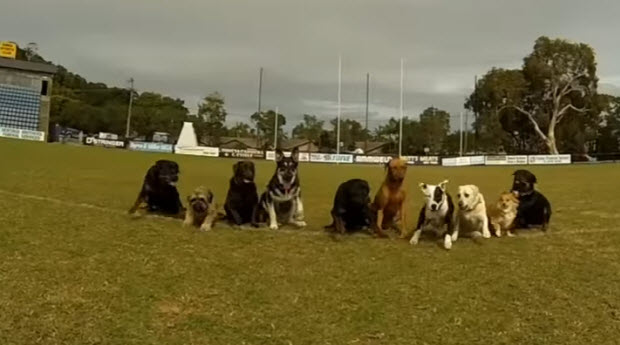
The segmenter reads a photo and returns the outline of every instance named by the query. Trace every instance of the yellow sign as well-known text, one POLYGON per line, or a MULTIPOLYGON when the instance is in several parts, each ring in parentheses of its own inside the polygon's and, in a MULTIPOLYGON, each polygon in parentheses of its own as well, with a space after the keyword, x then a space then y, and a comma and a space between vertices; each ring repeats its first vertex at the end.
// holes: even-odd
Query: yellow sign
POLYGON ((4 41, 6 42, 0 42, 0 57, 15 59, 17 54, 17 45, 14 43, 4 41))

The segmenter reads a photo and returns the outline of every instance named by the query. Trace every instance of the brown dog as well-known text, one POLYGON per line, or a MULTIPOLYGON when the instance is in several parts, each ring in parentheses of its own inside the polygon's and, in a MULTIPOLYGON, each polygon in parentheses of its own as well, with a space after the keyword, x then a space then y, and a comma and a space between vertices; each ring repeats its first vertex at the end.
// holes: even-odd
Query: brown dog
POLYGON ((510 237, 514 236, 515 221, 517 214, 517 210, 519 205, 518 192, 505 192, 500 195, 500 197, 495 204, 488 205, 487 210, 489 221, 497 237, 501 237, 503 230, 510 237))
POLYGON ((401 158, 392 158, 386 165, 387 172, 386 177, 376 195, 373 203, 371 207, 376 216, 376 221, 374 225, 376 235, 380 237, 386 237, 385 228, 396 226, 398 220, 400 220, 400 229, 399 230, 401 238, 407 237, 406 214, 406 204, 405 202, 407 193, 403 183, 407 170, 407 162, 401 158))
POLYGON ((185 219, 183 225, 186 226, 193 226, 197 227, 202 231, 210 231, 215 223, 217 212, 213 194, 211 191, 202 187, 198 187, 194 191, 188 198, 189 205, 186 211, 185 219))

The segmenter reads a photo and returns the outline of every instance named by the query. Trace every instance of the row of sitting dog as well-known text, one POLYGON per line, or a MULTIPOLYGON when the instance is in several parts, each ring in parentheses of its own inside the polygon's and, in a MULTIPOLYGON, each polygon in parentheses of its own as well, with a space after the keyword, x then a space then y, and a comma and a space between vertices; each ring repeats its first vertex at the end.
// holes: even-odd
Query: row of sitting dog
POLYGON ((536 176, 527 170, 518 170, 514 173, 513 185, 510 192, 502 193, 495 203, 488 205, 478 187, 474 185, 464 185, 458 187, 456 210, 451 197, 447 190, 447 180, 435 185, 420 183, 419 186, 425 198, 425 204, 420 210, 416 227, 412 235, 407 232, 407 216, 405 200, 407 193, 404 183, 407 167, 406 161, 396 158, 390 160, 386 165, 386 177, 371 204, 369 197, 370 188, 366 181, 357 179, 350 180, 340 185, 336 194, 332 211, 333 223, 326 228, 343 233, 370 226, 378 237, 385 237, 387 228, 395 228, 403 239, 411 235, 410 244, 417 244, 423 232, 431 232, 443 239, 444 248, 450 249, 461 233, 474 239, 491 237, 491 230, 499 238, 504 231, 508 236, 514 236, 514 230, 539 227, 546 231, 551 215, 551 206, 547 198, 535 189, 536 176))
MULTIPOLYGON (((487 205, 477 186, 471 185, 458 186, 457 210, 447 189, 448 180, 435 185, 420 183, 420 188, 425 198, 425 205, 420 209, 417 225, 412 234, 408 232, 406 205, 407 191, 404 182, 407 171, 407 162, 399 158, 393 158, 386 165, 387 174, 372 203, 369 184, 362 179, 352 179, 340 185, 336 193, 332 210, 333 223, 325 228, 341 233, 351 232, 370 228, 377 237, 387 237, 386 229, 395 228, 403 239, 410 237, 410 244, 417 244, 423 232, 432 232, 443 238, 445 249, 450 249, 461 233, 472 238, 490 238, 492 230, 499 238, 503 232, 512 237, 514 229, 539 227, 546 231, 551 215, 551 206, 547 199, 535 189, 536 177, 526 169, 515 171, 511 192, 503 193, 497 202, 487 205)), ((281 150, 276 150, 276 169, 265 190, 259 198, 254 180, 255 174, 254 164, 249 161, 239 161, 233 167, 233 172, 224 206, 225 214, 218 215, 212 192, 204 187, 197 188, 188 198, 189 207, 185 209, 182 204, 176 187, 179 171, 177 163, 166 160, 159 160, 148 170, 138 197, 129 213, 135 213, 141 210, 186 218, 183 225, 199 227, 203 231, 209 231, 217 220, 224 219, 234 225, 251 224, 255 226, 267 223, 271 229, 276 229, 282 224, 290 224, 300 227, 306 226, 298 171, 299 151, 295 148, 289 157, 285 157, 281 150)))
POLYGON ((180 171, 177 163, 169 160, 159 160, 148 170, 137 198, 129 213, 138 214, 143 210, 154 213, 172 216, 184 217, 184 226, 195 226, 204 231, 210 230, 217 220, 224 219, 237 226, 250 223, 256 227, 265 222, 272 229, 278 229, 279 224, 292 224, 298 227, 305 227, 300 182, 297 169, 299 161, 299 152, 296 147, 289 157, 285 157, 281 150, 276 150, 276 170, 265 191, 259 198, 254 180, 255 174, 255 168, 253 163, 249 161, 240 161, 233 165, 233 176, 230 180, 228 192, 224 206, 225 215, 218 214, 213 193, 204 187, 198 187, 187 199, 189 204, 187 209, 183 207, 176 185, 180 171))

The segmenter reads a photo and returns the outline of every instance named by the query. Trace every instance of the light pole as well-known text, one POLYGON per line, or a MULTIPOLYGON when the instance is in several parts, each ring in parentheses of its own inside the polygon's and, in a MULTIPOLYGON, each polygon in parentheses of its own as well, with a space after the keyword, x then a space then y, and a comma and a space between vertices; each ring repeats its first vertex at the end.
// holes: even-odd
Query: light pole
POLYGON ((130 135, 130 130, 132 110, 133 97, 134 89, 134 79, 132 76, 129 80, 130 88, 130 95, 128 108, 127 117, 126 127, 125 138, 128 139, 130 135))

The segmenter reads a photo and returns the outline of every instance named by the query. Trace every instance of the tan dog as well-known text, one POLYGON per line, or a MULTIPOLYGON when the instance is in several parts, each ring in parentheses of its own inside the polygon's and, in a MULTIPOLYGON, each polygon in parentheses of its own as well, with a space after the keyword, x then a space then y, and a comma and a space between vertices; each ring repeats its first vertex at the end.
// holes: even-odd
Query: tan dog
POLYGON ((387 172, 386 177, 375 197, 374 201, 371 206, 372 211, 376 213, 376 221, 373 226, 377 236, 382 237, 386 237, 385 228, 397 225, 396 221, 400 220, 400 229, 398 229, 402 238, 406 237, 407 233, 406 214, 406 204, 405 202, 407 194, 403 183, 407 170, 407 162, 401 158, 393 158, 386 164, 387 172))
POLYGON ((474 185, 464 185, 458 187, 458 192, 457 196, 458 204, 458 208, 455 225, 452 235, 452 242, 457 241, 460 230, 470 237, 475 238, 482 237, 487 238, 491 237, 485 202, 484 198, 478 187, 474 185))
POLYGON ((503 192, 500 196, 496 203, 488 206, 487 213, 491 227, 492 227, 496 236, 501 238, 502 230, 506 231, 506 234, 510 237, 514 236, 513 230, 514 228, 514 223, 517 213, 517 209, 519 205, 518 192, 503 192))
POLYGON ((189 205, 186 211, 185 218, 183 225, 186 226, 193 226, 198 227, 202 231, 210 231, 217 217, 217 212, 215 204, 213 201, 214 197, 212 192, 202 187, 198 187, 194 191, 188 198, 189 205))

